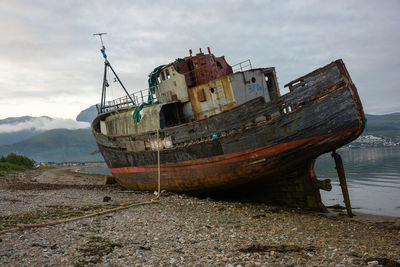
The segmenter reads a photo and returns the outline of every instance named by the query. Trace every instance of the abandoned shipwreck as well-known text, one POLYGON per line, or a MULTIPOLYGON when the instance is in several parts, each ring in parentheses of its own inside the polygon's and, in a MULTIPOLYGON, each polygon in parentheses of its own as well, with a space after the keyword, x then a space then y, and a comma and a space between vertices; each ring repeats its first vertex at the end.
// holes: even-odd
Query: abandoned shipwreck
POLYGON ((102 51, 105 62, 102 98, 98 108, 99 113, 92 123, 92 129, 99 148, 112 174, 122 186, 136 190, 157 190, 159 182, 162 190, 176 192, 213 193, 217 192, 246 195, 259 200, 276 202, 291 206, 324 210, 319 189, 329 189, 329 181, 319 181, 313 170, 315 159, 321 154, 333 151, 358 137, 364 129, 365 119, 359 96, 342 60, 337 60, 285 85, 290 91, 284 95, 280 94, 274 67, 253 69, 249 60, 231 67, 223 56, 215 57, 208 48, 208 53, 201 52, 186 57, 156 68, 149 76, 149 89, 129 94, 108 61, 103 45, 102 51), (106 101, 107 74, 109 68, 128 95, 111 101, 106 101))

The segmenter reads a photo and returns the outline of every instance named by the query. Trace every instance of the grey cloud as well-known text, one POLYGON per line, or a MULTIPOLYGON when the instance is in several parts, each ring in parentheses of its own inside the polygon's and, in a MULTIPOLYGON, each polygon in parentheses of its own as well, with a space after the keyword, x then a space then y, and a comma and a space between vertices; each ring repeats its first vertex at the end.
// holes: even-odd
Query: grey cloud
POLYGON ((359 90, 366 111, 370 113, 394 112, 400 110, 399 97, 396 86, 400 65, 400 30, 400 2, 396 1, 319 1, 314 0, 302 1, 289 0, 277 1, 163 1, 110 1, 76 1, 55 2, 41 1, 1 1, 0 6, 0 30, 4 33, 0 43, 2 54, 0 61, 0 91, 9 98, 43 99, 56 101, 65 111, 66 117, 74 117, 71 106, 66 106, 59 96, 73 96, 81 100, 80 104, 85 108, 93 104, 93 95, 100 95, 101 78, 103 69, 99 40, 91 34, 98 32, 108 32, 104 39, 110 61, 118 72, 125 85, 131 90, 144 89, 147 85, 147 75, 156 66, 170 62, 176 58, 186 56, 190 48, 196 51, 201 46, 204 51, 208 45, 216 55, 224 55, 231 64, 250 58, 255 67, 276 66, 281 85, 338 58, 343 58, 359 90))
POLYGON ((55 118, 43 117, 31 117, 30 119, 22 122, 18 122, 10 123, 0 124, 0 133, 6 133, 17 132, 22 130, 26 130, 43 131, 47 130, 63 128, 68 129, 75 129, 86 128, 90 127, 90 124, 86 122, 80 122, 70 119, 55 118))

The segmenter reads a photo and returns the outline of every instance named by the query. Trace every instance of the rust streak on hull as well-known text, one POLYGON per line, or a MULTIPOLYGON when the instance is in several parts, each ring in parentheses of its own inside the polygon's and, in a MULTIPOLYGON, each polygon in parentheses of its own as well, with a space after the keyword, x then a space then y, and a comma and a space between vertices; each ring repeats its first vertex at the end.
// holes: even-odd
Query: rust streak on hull
POLYGON ((134 108, 99 114, 92 122, 92 129, 100 150, 110 170, 120 184, 134 190, 156 190, 158 185, 157 172, 158 167, 157 151, 160 150, 161 189, 176 192, 204 192, 251 196, 262 201, 272 201, 291 206, 324 210, 319 190, 329 188, 329 182, 318 180, 313 170, 315 159, 320 155, 334 150, 350 142, 359 136, 365 127, 365 118, 360 99, 342 60, 335 61, 289 83, 290 93, 280 96, 274 68, 266 68, 243 70, 234 73, 223 57, 217 58, 210 54, 206 55, 200 53, 156 69, 154 82, 159 87, 157 93, 166 103, 143 106, 141 122, 132 122, 134 108), (185 81, 186 86, 174 87, 185 81))
MULTIPOLYGON (((160 167, 162 171, 167 171, 173 168, 204 168, 212 166, 248 160, 252 160, 257 161, 258 158, 286 152, 305 144, 311 145, 316 144, 322 140, 329 138, 333 138, 356 132, 358 131, 358 127, 354 127, 354 128, 339 132, 322 136, 313 137, 270 146, 262 147, 219 156, 204 159, 184 161, 176 163, 169 163, 161 165, 160 167)), ((130 173, 153 172, 157 170, 157 165, 149 165, 147 166, 124 167, 120 168, 110 168, 110 171, 116 176, 120 173, 130 173)), ((255 164, 256 162, 248 164, 255 164)))

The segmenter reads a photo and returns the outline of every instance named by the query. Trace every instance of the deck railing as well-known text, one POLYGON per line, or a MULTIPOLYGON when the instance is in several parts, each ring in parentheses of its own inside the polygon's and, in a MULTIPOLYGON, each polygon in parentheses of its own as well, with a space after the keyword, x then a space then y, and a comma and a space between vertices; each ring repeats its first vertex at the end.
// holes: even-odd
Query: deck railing
POLYGON ((234 72, 239 72, 239 71, 241 72, 247 70, 251 70, 252 68, 251 62, 249 58, 248 60, 243 61, 236 64, 232 66, 233 73, 234 72))
MULTIPOLYGON (((144 103, 147 103, 149 99, 149 89, 146 89, 130 94, 130 96, 134 102, 133 104, 131 100, 127 95, 114 99, 115 100, 106 101, 101 113, 103 113, 115 110, 122 109, 127 109, 133 107, 139 106, 144 103)), ((150 94, 150 98, 153 102, 156 98, 155 94, 150 94)), ((100 104, 97 104, 96 106, 99 113, 100 113, 100 104)))
MULTIPOLYGON (((105 102, 105 106, 102 109, 101 113, 107 112, 120 109, 127 109, 133 107, 139 106, 143 103, 148 102, 149 94, 149 89, 144 89, 129 95, 134 102, 133 104, 128 96, 125 96, 108 101, 105 102)), ((236 72, 250 70, 252 69, 251 61, 249 59, 238 63, 232 66, 233 72, 236 72)), ((152 101, 156 99, 155 93, 150 95, 152 101)), ((99 113, 100 113, 100 104, 97 104, 96 106, 99 113)), ((190 70, 189 72, 194 72, 194 70, 190 70)), ((192 76, 196 79, 195 75, 192 76)))

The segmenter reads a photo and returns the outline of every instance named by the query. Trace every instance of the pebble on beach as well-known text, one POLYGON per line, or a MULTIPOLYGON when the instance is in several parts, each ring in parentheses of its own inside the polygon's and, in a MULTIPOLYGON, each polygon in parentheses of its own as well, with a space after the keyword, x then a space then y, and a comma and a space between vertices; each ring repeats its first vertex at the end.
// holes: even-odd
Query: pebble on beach
MULTIPOLYGON (((185 195, 162 193, 158 202, 134 206, 114 212, 46 227, 25 229, 0 235, 0 265, 5 266, 112 266, 157 266, 162 265, 185 266, 287 266, 389 266, 398 266, 400 259, 400 235, 399 218, 385 219, 370 217, 364 219, 328 214, 313 213, 257 203, 247 203, 197 198, 185 195)), ((76 176, 69 168, 57 168, 43 171, 30 171, 18 176, 12 174, 0 178, 0 231, 14 226, 9 223, 38 223, 87 214, 117 207, 121 204, 147 202, 154 197, 153 193, 139 192, 126 193, 119 185, 103 185, 104 176, 80 174, 76 176)))

